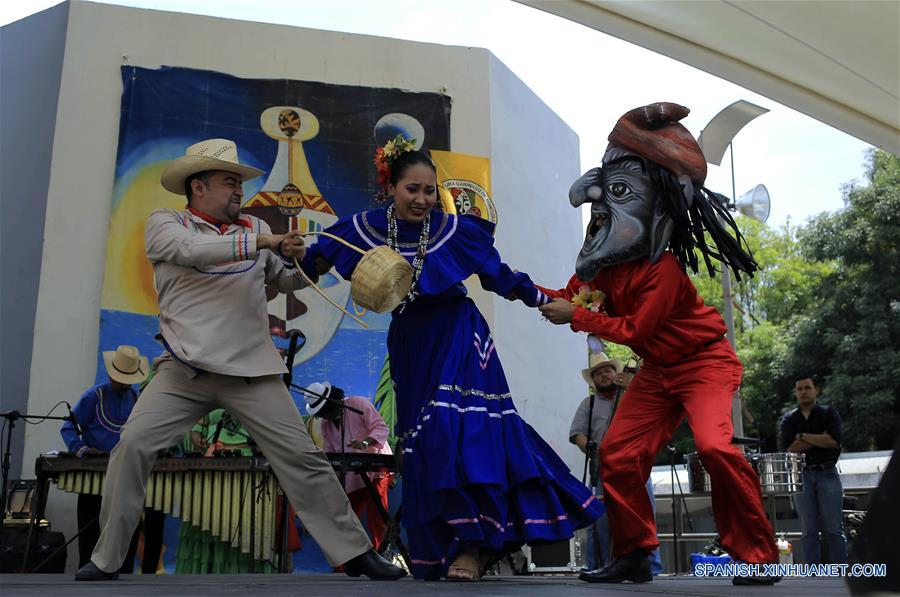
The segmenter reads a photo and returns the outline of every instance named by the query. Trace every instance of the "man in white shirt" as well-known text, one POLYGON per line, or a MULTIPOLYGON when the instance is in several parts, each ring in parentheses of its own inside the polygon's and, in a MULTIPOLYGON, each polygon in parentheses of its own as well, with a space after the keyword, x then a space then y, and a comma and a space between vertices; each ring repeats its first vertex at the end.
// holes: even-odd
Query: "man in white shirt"
POLYGON ((150 215, 145 230, 146 252, 154 271, 160 314, 160 340, 166 350, 154 364, 156 373, 123 428, 119 443, 110 456, 101 513, 101 535, 90 561, 77 572, 76 580, 115 580, 145 498, 145 485, 158 452, 177 442, 197 419, 219 406, 237 415, 264 453, 296 511, 333 566, 343 565, 348 575, 390 580, 405 576, 405 572, 377 555, 328 462, 312 442, 281 377, 287 370, 269 335, 266 286, 286 293, 306 285, 291 264, 306 253, 302 237, 295 232, 276 236, 260 218, 241 214, 242 182, 261 175, 262 171, 239 163, 235 143, 222 139, 211 139, 190 146, 184 155, 168 164, 160 180, 165 189, 188 197, 186 211, 159 209, 150 215))

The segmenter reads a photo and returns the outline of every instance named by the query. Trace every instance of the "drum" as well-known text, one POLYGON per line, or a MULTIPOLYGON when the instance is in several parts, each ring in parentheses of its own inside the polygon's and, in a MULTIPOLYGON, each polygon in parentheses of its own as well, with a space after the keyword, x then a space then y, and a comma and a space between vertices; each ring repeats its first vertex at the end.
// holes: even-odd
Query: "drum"
MULTIPOLYGON (((803 492, 802 474, 804 455, 793 453, 770 453, 762 454, 746 455, 751 465, 759 477, 762 495, 789 495, 803 492)), ((706 495, 711 492, 711 483, 710 478, 697 453, 696 452, 685 455, 686 468, 689 475, 689 490, 690 494, 706 495)))
POLYGON ((689 477, 689 493, 694 494, 705 495, 711 493, 711 480, 701 461, 697 452, 693 452, 685 455, 685 462, 689 477))
POLYGON ((769 453, 756 455, 753 461, 754 468, 759 476, 763 495, 787 495, 799 493, 803 491, 802 473, 805 455, 796 453, 769 453))

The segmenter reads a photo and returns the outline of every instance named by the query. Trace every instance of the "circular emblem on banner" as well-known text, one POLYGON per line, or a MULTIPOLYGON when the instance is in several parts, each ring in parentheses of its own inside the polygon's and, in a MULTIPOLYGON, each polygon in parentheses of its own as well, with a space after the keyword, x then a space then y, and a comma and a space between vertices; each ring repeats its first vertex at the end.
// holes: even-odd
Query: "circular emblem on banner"
POLYGON ((484 188, 472 181, 459 179, 447 179, 440 184, 449 191, 453 198, 457 214, 461 215, 465 214, 478 216, 495 224, 497 223, 497 210, 492 200, 484 188))

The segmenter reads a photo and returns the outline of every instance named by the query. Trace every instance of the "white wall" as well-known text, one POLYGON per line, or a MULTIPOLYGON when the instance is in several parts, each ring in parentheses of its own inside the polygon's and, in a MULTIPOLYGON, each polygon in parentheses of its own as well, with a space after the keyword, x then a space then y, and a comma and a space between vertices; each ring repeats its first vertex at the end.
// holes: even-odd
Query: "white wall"
MULTIPOLYGON (((490 154, 490 131, 487 106, 488 78, 487 51, 436 46, 391 40, 72 1, 54 143, 33 354, 39 363, 54 362, 53 375, 33 370, 28 408, 38 413, 64 397, 72 400, 93 382, 96 363, 101 289, 116 152, 122 87, 119 68, 125 55, 129 63, 151 68, 172 65, 219 71, 243 77, 297 79, 344 84, 399 87, 422 91, 444 91, 454 98, 451 136, 455 150, 482 155, 490 154)), ((62 445, 55 428, 31 427, 24 458, 27 464, 40 452, 62 445)))
MULTIPOLYGON (((572 208, 568 201, 568 187, 579 175, 579 141, 577 135, 501 62, 491 55, 490 60, 491 161, 494 198, 500 214, 496 244, 501 255, 511 267, 528 273, 536 283, 549 288, 563 288, 574 271, 574 262, 583 237, 580 211, 572 208)), ((539 312, 494 296, 493 321, 497 346, 517 406, 523 417, 548 441, 580 477, 584 455, 567 440, 573 413, 588 391, 580 373, 587 360, 585 334, 574 334, 568 326, 554 326, 541 319, 539 312)))
MULTIPOLYGON (((58 93, 63 64, 68 12, 67 5, 59 5, 24 20, 0 28, 0 183, 0 300, 0 411, 16 410, 24 414, 46 414, 47 410, 27 411, 27 403, 37 299, 39 288, 43 239, 58 93), (27 51, 18 51, 35 39, 42 40, 27 51)), ((18 457, 11 459, 10 479, 22 478, 20 467, 27 425, 19 420, 13 431, 11 453, 18 457)), ((31 476, 31 469, 26 468, 25 477, 31 476)), ((61 409, 53 414, 65 414, 61 409)))
MULTIPOLYGON (((150 68, 167 65, 213 70, 250 78, 284 78, 340 84, 403 88, 419 91, 440 91, 453 97, 451 139, 453 151, 491 156, 494 166, 494 189, 502 221, 497 244, 508 261, 551 285, 561 285, 567 277, 577 244, 580 214, 562 203, 569 183, 578 174, 577 137, 504 67, 484 49, 450 47, 73 1, 70 10, 49 187, 28 407, 30 412, 45 411, 60 399, 74 400, 93 381, 97 354, 101 290, 122 93, 119 66, 124 62, 150 68), (553 250, 534 252, 535 245, 551 246, 553 250), (52 375, 37 364, 53 363, 52 375), (540 230, 551 221, 558 231, 540 230), (542 147, 528 150, 539 139, 542 147)), ((495 311, 498 346, 523 413, 540 431, 555 435, 565 426, 580 392, 572 382, 582 364, 573 335, 564 329, 550 330, 535 313, 518 305, 494 304, 480 297, 488 316, 495 311), (553 410, 563 399, 573 401, 560 413, 553 410), (570 370, 559 382, 554 372, 570 370)), ((56 426, 30 426, 23 457, 26 471, 40 452, 63 447, 56 426)), ((47 516, 57 523, 73 519, 74 501, 54 493, 47 516)), ((565 446, 566 437, 549 438, 554 445, 565 446)), ((57 529, 71 534, 71 525, 57 529)))

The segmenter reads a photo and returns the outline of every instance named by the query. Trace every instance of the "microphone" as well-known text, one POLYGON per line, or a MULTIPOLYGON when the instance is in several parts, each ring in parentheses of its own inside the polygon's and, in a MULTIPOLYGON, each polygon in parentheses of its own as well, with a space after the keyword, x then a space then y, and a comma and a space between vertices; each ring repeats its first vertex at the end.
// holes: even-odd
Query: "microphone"
POLYGON ((290 388, 292 381, 293 365, 295 356, 298 349, 298 343, 301 337, 305 343, 306 337, 304 333, 298 329, 292 329, 286 333, 286 334, 290 341, 286 357, 286 366, 288 370, 283 376, 283 380, 286 386, 290 388))
POLYGON ((213 437, 209 443, 204 457, 212 457, 215 451, 215 447, 218 441, 223 427, 225 422, 225 414, 223 413, 216 425, 213 437))
POLYGON ((75 417, 70 404, 68 402, 64 402, 67 408, 68 414, 68 420, 71 422, 76 433, 79 437, 83 437, 83 433, 75 417))
POLYGON ((735 445, 761 445, 761 440, 753 438, 750 438, 734 436, 731 440, 731 443, 735 445))

